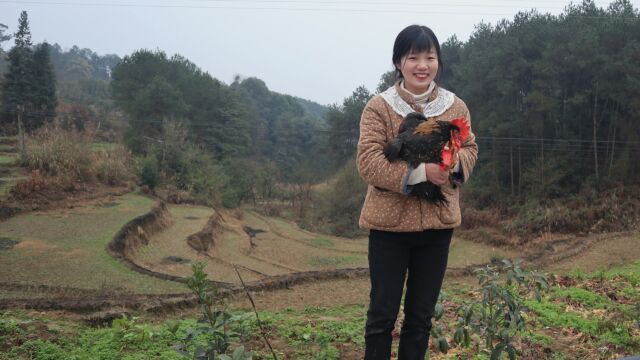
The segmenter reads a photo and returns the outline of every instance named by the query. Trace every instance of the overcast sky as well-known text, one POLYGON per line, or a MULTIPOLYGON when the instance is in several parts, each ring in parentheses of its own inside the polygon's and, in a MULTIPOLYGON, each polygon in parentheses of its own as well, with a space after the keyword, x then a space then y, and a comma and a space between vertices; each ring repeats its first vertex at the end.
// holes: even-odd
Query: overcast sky
MULTIPOLYGON (((542 13, 560 14, 569 1, 490 0, 481 2, 472 0, 363 0, 359 1, 321 0, 237 0, 233 1, 211 0, 187 1, 163 0, 88 0, 43 0, 39 1, 0 1, 0 22, 8 26, 11 33, 15 32, 20 11, 28 10, 33 41, 38 44, 44 40, 68 48, 74 45, 91 49, 101 55, 108 54, 127 55, 140 48, 160 49, 170 54, 181 54, 221 81, 230 84, 235 74, 263 79, 271 90, 304 98, 323 104, 341 103, 361 84, 374 91, 382 73, 391 69, 391 53, 395 35, 406 26, 415 23, 430 26, 442 42, 454 34, 462 41, 467 40, 477 24, 482 22, 494 24, 502 18, 510 19, 518 12, 535 8, 542 13)), ((607 7, 610 1, 596 0, 598 6, 607 7)), ((634 7, 638 8, 640 0, 633 0, 634 7)), ((6 42, 3 47, 9 48, 12 42, 6 42)))

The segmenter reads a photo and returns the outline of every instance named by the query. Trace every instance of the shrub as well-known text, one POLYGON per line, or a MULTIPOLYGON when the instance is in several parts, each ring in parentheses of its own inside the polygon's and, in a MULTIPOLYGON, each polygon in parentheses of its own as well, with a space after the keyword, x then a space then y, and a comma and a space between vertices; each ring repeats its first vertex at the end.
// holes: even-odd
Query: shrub
POLYGON ((458 318, 454 335, 454 343, 468 347, 471 341, 471 333, 475 333, 483 338, 485 351, 492 359, 499 359, 502 352, 508 354, 510 360, 516 359, 516 339, 526 330, 527 324, 524 317, 525 299, 528 295, 533 294, 537 301, 541 301, 541 291, 548 291, 548 283, 545 275, 534 271, 521 270, 519 261, 512 262, 505 259, 502 263, 506 276, 501 276, 500 272, 494 266, 487 266, 475 270, 479 281, 481 298, 462 304, 456 311, 458 318))
MULTIPOLYGON (((351 237, 358 236, 362 234, 358 226, 358 221, 360 212, 366 193, 366 184, 359 176, 355 162, 355 159, 350 159, 345 165, 337 174, 335 178, 335 182, 331 186, 324 190, 317 191, 314 195, 317 208, 312 208, 310 218, 314 226, 330 233, 342 236, 351 237)), ((312 224, 304 224, 309 227, 312 224)))
POLYGON ((33 170, 38 170, 44 174, 52 176, 66 176, 73 180, 87 181, 92 179, 92 174, 91 155, 88 138, 82 134, 74 131, 68 131, 49 125, 40 129, 27 139, 27 154, 23 161, 25 166, 33 170))
POLYGON ((147 186, 151 189, 153 189, 159 184, 160 180, 160 174, 159 170, 158 165, 155 159, 151 157, 147 157, 142 161, 140 173, 140 177, 142 184, 147 186))
POLYGON ((199 321, 196 329, 187 329, 187 336, 184 340, 184 344, 177 346, 177 351, 185 356, 200 360, 251 360, 251 353, 246 351, 243 346, 237 347, 231 356, 225 355, 229 352, 231 336, 236 334, 231 334, 227 325, 243 319, 246 317, 233 315, 227 308, 216 287, 211 285, 204 270, 205 263, 197 263, 192 266, 192 276, 188 278, 187 285, 192 292, 197 296, 202 311, 203 319, 199 321), (198 345, 197 340, 203 335, 206 339, 206 346, 198 345), (195 344, 195 349, 192 354, 187 350, 195 344))
POLYGON ((132 178, 131 165, 130 166, 131 159, 130 152, 121 146, 116 147, 116 148, 94 152, 94 160, 95 172, 98 180, 107 185, 118 185, 132 178))

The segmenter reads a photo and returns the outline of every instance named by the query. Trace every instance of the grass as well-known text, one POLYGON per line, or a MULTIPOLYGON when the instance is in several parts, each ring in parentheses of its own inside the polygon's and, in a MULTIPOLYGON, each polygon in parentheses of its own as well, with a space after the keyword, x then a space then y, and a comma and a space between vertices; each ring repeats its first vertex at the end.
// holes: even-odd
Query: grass
MULTIPOLYGON (((576 284, 569 286, 554 285, 552 290, 541 302, 527 301, 530 310, 527 316, 528 330, 520 347, 530 355, 518 357, 556 360, 578 358, 588 360, 618 358, 640 352, 638 318, 633 306, 609 300, 594 287, 594 282, 602 281, 619 283, 614 288, 624 289, 631 285, 640 273, 640 261, 598 273, 581 273, 571 278, 576 284)), ((191 317, 148 322, 138 318, 123 319, 103 328, 94 328, 59 317, 50 318, 40 313, 17 310, 0 313, 0 360, 20 359, 181 359, 172 348, 183 339, 188 328, 194 328, 197 320, 191 317)), ((323 307, 289 308, 279 311, 260 311, 260 318, 267 329, 269 338, 280 358, 321 360, 362 358, 364 347, 363 331, 366 318, 366 306, 362 304, 323 307)), ((241 344, 253 352, 253 359, 271 359, 270 353, 261 340, 255 318, 250 312, 234 312, 243 319, 232 324, 233 348, 241 344)), ((452 344, 450 354, 440 354, 431 346, 430 359, 489 359, 475 348, 461 349, 452 344)), ((455 307, 469 291, 452 283, 445 283, 446 297, 445 310, 455 307)), ((453 312, 447 311, 439 323, 449 330, 457 319, 453 312)))
POLYGON ((640 259, 640 246, 630 246, 630 244, 636 244, 640 243, 640 233, 626 236, 613 236, 605 241, 598 241, 578 256, 570 260, 552 264, 548 268, 549 271, 562 272, 575 272, 596 273, 607 269, 613 267, 617 268, 625 264, 632 263, 640 259))
POLYGON ((15 156, 1 155, 0 156, 0 166, 9 166, 14 165, 16 161, 16 157, 15 156))
POLYGON ((0 143, 0 152, 14 152, 16 151, 16 147, 14 145, 8 144, 4 144, 0 143))
POLYGON ((0 237, 9 237, 19 240, 20 244, 16 245, 10 250, 0 251, 0 281, 35 284, 40 284, 127 292, 150 293, 183 291, 182 285, 153 278, 134 272, 108 254, 105 249, 106 245, 123 225, 133 218, 148 212, 153 204, 151 199, 141 196, 130 194, 118 198, 116 207, 103 207, 100 203, 89 204, 69 209, 19 215, 3 222, 0 228, 0 237))
POLYGON ((485 244, 474 242, 460 238, 454 238, 450 250, 448 263, 450 267, 464 267, 472 265, 477 265, 489 262, 493 258, 506 258, 516 255, 507 251, 485 244))
POLYGON ((102 151, 112 150, 122 145, 117 143, 95 142, 97 143, 91 143, 89 148, 93 151, 99 151, 104 150, 102 151))
POLYGON ((636 353, 640 352, 640 305, 640 297, 636 290, 640 273, 640 261, 602 271, 587 273, 580 271, 573 271, 569 277, 577 282, 575 286, 566 286, 554 285, 550 295, 541 302, 530 301, 526 304, 536 316, 541 328, 572 329, 592 340, 588 340, 586 346, 636 353))
POLYGON ((11 312, 3 314, 0 320, 0 351, 0 359, 37 359, 41 360, 66 359, 103 359, 107 360, 126 359, 134 360, 153 359, 185 359, 171 347, 180 342, 186 335, 187 328, 195 327, 195 321, 189 320, 152 325, 139 323, 136 319, 115 320, 113 325, 105 328, 92 328, 61 320, 51 320, 32 314, 11 312), (9 346, 14 343, 18 346, 9 346))
POLYGON ((334 247, 335 245, 334 241, 330 239, 323 237, 316 237, 312 239, 311 238, 311 242, 314 246, 323 247, 334 247))
POLYGON ((345 265, 358 263, 361 259, 361 257, 349 255, 344 256, 333 256, 329 257, 311 256, 309 260, 309 264, 315 267, 340 267, 345 265))

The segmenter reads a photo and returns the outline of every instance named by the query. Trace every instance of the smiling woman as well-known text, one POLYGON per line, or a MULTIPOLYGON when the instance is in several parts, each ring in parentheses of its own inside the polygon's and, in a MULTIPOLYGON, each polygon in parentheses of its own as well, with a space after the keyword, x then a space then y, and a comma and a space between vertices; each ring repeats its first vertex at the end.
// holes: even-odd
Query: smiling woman
POLYGON ((440 74, 443 63, 440 54, 440 47, 435 36, 431 30, 418 27, 408 27, 398 37, 394 46, 394 54, 392 60, 396 70, 396 77, 403 80, 403 84, 408 91, 414 94, 423 94, 435 85, 434 81, 440 74))
POLYGON ((392 58, 398 80, 394 85, 369 101, 362 114, 357 155, 358 170, 368 187, 359 223, 360 227, 370 230, 369 241, 369 263, 371 283, 370 301, 365 332, 365 360, 386 360, 390 358, 392 334, 400 306, 405 280, 407 285, 404 307, 405 319, 401 330, 398 360, 414 360, 423 359, 427 350, 430 328, 435 306, 442 284, 454 227, 460 226, 459 186, 468 179, 477 159, 477 147, 471 132, 463 143, 450 168, 436 163, 420 163, 415 169, 405 161, 389 161, 384 151, 388 142, 407 129, 405 119, 416 112, 427 122, 447 123, 462 117, 469 122, 470 118, 466 105, 452 93, 437 86, 435 82, 442 69, 441 53, 439 43, 433 31, 426 26, 412 25, 401 31, 395 41, 392 58), (447 201, 434 203, 412 195, 412 188, 428 182, 441 187, 447 201))

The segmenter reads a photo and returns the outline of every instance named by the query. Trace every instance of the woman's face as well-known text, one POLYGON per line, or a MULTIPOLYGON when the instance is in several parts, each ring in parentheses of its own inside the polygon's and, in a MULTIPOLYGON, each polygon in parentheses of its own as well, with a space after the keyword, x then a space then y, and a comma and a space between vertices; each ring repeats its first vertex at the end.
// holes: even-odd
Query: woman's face
POLYGON ((418 53, 409 53, 401 59, 400 64, 396 64, 396 65, 403 75, 405 88, 413 94, 420 94, 425 92, 438 73, 438 59, 436 50, 433 47, 431 50, 418 53))

